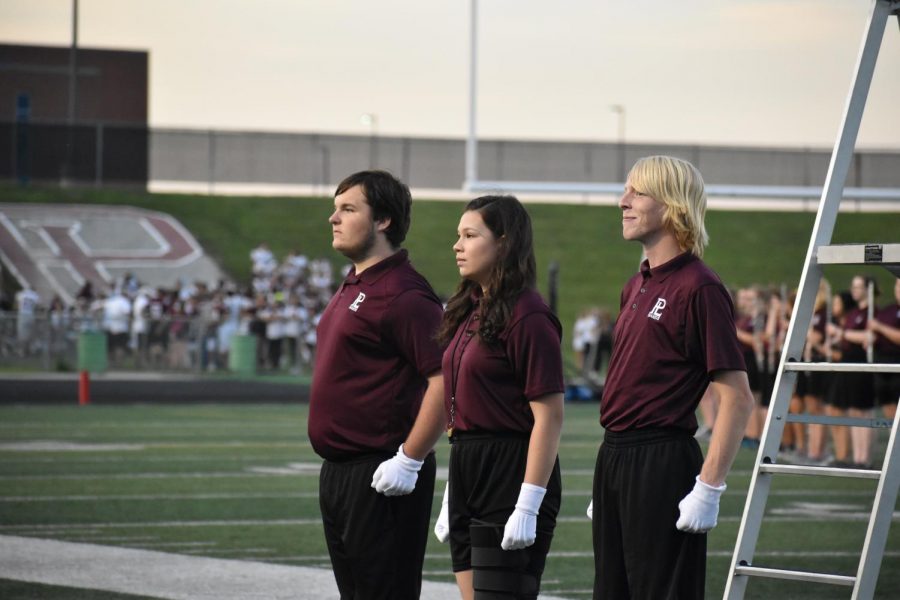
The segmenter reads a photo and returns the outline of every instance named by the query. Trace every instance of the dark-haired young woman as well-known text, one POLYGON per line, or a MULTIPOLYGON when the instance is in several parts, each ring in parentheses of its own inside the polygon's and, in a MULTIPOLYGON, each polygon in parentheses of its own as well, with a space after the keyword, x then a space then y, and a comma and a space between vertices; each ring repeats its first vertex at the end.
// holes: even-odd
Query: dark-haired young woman
MULTIPOLYGON (((829 325, 828 332, 840 349, 840 363, 863 363, 867 361, 866 346, 871 335, 867 330, 869 304, 868 287, 872 283, 874 295, 878 296, 878 287, 870 276, 856 275, 851 280, 850 294, 855 307, 845 306, 846 312, 838 325, 829 325)), ((840 372, 834 374, 827 396, 830 405, 854 418, 870 419, 874 416, 875 396, 873 374, 862 372, 840 372)), ((866 469, 871 468, 874 430, 868 427, 850 427, 850 439, 852 451, 852 462, 849 466, 866 469)), ((835 451, 836 462, 840 460, 835 451)), ((843 463, 836 466, 848 466, 843 463)))
POLYGON ((447 306, 437 338, 446 345, 442 366, 445 385, 445 401, 451 445, 448 489, 435 532, 444 542, 449 536, 453 568, 463 598, 477 598, 476 593, 506 594, 516 598, 536 598, 560 505, 561 485, 557 453, 563 416, 563 382, 560 323, 535 290, 535 265, 530 217, 518 200, 510 196, 484 196, 470 202, 460 220, 457 241, 453 247, 462 281, 447 306))

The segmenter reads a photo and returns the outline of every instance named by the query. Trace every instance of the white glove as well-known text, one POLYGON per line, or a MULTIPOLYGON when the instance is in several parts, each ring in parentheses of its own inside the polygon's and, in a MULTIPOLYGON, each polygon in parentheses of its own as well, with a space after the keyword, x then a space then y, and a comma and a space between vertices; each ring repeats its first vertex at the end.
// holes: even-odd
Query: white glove
POLYGON ((449 483, 444 486, 445 488, 440 512, 439 514, 434 529, 435 536, 441 543, 445 543, 448 541, 450 532, 449 529, 449 520, 448 493, 449 483))
POLYGON ((374 473, 371 485, 377 492, 382 493, 386 496, 396 496, 409 494, 414 489, 419 472, 424 462, 406 456, 403 450, 403 444, 401 444, 395 456, 381 463, 374 473))
POLYGON ((590 521, 593 517, 593 500, 591 500, 588 507, 587 508, 586 513, 590 521))
POLYGON ((502 550, 512 550, 521 549, 534 544, 536 537, 536 529, 537 515, 547 489, 524 482, 521 487, 519 496, 513 512, 505 525, 503 538, 501 544, 502 550))
POLYGON ((693 533, 705 533, 716 526, 720 497, 727 487, 724 483, 718 487, 713 487, 701 481, 698 474, 694 488, 691 492, 682 499, 679 504, 680 515, 676 524, 677 529, 693 533))

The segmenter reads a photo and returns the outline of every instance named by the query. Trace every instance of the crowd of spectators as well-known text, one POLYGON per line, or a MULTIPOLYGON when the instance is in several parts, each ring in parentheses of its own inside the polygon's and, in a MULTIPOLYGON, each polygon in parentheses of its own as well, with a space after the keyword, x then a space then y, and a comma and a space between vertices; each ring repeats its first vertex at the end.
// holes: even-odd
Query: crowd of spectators
MULTIPOLYGON (((851 278, 848 288, 832 287, 827 280, 822 280, 813 308, 813 316, 807 330, 803 358, 807 362, 877 362, 892 363, 900 361, 900 281, 896 282, 892 297, 879 307, 880 292, 873 278, 858 275, 851 278)), ((743 347, 750 385, 757 405, 745 431, 744 446, 758 447, 773 394, 778 366, 785 343, 796 294, 785 287, 748 286, 734 291, 737 336, 743 347)), ((900 379, 894 374, 812 372, 799 372, 791 397, 790 412, 871 419, 879 408, 887 419, 894 419, 900 388, 900 379)), ((863 427, 809 425, 793 422, 787 425, 780 445, 784 459, 798 463, 867 468, 871 466, 874 430, 863 427)), ((708 436, 715 423, 715 407, 708 397, 700 405, 704 423, 699 435, 708 436)))
POLYGON ((334 276, 331 264, 327 259, 313 258, 292 250, 280 262, 264 242, 250 253, 251 284, 243 289, 223 280, 212 286, 200 281, 188 282, 180 279, 172 288, 153 287, 142 284, 133 274, 127 274, 116 281, 111 293, 100 291, 89 281, 77 292, 74 303, 64 303, 58 295, 45 304, 35 291, 28 288, 19 291, 5 307, 14 318, 4 320, 4 355, 24 357, 45 353, 56 356, 72 352, 79 333, 97 330, 106 334, 110 365, 117 367, 213 371, 227 369, 234 335, 255 335, 257 369, 298 373, 309 367, 314 357, 316 324, 334 291, 334 276))

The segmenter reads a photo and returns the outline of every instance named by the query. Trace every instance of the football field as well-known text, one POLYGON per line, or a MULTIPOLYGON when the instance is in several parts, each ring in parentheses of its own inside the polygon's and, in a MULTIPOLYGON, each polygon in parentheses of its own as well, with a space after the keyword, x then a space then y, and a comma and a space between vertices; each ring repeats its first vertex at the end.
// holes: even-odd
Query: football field
MULTIPOLYGON (((329 562, 320 525, 317 492, 319 461, 306 439, 306 404, 192 404, 157 406, 149 403, 114 406, 0 406, 0 538, 35 538, 152 551, 180 557, 201 557, 329 570, 329 562)), ((830 478, 786 477, 775 478, 755 564, 854 575, 876 482, 830 478)), ((563 474, 563 505, 542 585, 544 594, 579 600, 590 597, 593 574, 590 527, 584 511, 589 501, 595 455, 602 435, 597 419, 597 404, 568 404, 560 457, 563 474)), ((748 485, 755 451, 741 449, 723 498, 719 525, 709 536, 707 598, 721 598, 748 485)), ((154 597, 154 589, 135 590, 133 595, 93 589, 82 581, 72 586, 21 581, 3 569, 7 558, 0 555, 0 597, 103 600, 154 597)), ((747 598, 849 599, 850 588, 791 582, 752 580, 747 598)), ((900 514, 895 513, 876 598, 900 598, 900 514)), ((452 583, 448 549, 430 536, 424 577, 431 582, 452 583)), ((439 479, 434 500, 433 519, 438 513, 449 448, 443 439, 438 446, 439 479)), ((299 586, 293 598, 317 598, 316 593, 299 586)), ((882 455, 888 432, 879 433, 877 456, 882 455)), ((53 556, 46 556, 46 569, 53 569, 53 556)))

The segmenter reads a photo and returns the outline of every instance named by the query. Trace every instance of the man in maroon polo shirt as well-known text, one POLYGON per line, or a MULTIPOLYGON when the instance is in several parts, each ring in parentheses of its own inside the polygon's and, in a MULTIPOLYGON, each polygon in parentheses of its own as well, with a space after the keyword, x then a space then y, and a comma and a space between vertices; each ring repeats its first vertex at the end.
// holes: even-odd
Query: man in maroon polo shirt
POLYGON ((317 330, 317 350, 310 401, 308 432, 313 449, 323 458, 319 496, 327 545, 342 600, 419 598, 435 476, 433 442, 445 428, 441 367, 442 349, 433 337, 442 317, 442 305, 426 280, 412 268, 405 250, 399 249, 410 223, 411 196, 406 185, 384 171, 364 171, 347 177, 336 189, 334 213, 330 217, 334 248, 351 260, 353 267, 321 317, 317 330))
POLYGON ((706 532, 716 525, 720 495, 725 489, 725 477, 738 450, 753 403, 741 349, 736 337, 732 300, 717 276, 700 259, 707 240, 704 222, 706 199, 701 174, 688 162, 671 157, 653 156, 639 160, 631 170, 621 200, 623 238, 641 242, 647 260, 623 288, 609 369, 602 398, 600 421, 606 431, 597 459, 591 508, 595 559, 594 599, 702 599, 705 591, 706 532), (693 435, 697 428, 695 411, 707 388, 719 401, 719 411, 705 461, 693 435))

